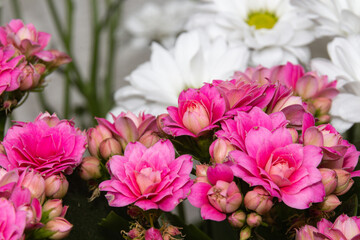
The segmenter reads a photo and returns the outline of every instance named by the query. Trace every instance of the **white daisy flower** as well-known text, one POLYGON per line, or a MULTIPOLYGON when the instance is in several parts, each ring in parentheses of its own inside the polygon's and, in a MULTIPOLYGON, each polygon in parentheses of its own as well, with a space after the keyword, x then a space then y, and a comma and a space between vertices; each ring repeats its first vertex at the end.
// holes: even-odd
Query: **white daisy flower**
POLYGON ((317 24, 315 33, 317 37, 328 36, 343 36, 345 37, 352 34, 356 34, 360 33, 360 1, 356 0, 292 0, 293 4, 312 14, 314 20, 317 24))
POLYGON ((331 61, 326 59, 315 59, 311 61, 311 68, 317 71, 321 74, 328 75, 329 79, 338 79, 338 86, 340 93, 333 101, 330 113, 333 118, 331 122, 338 131, 342 133, 349 129, 354 123, 360 122, 360 45, 360 35, 353 35, 346 38, 336 38, 328 44, 328 51, 331 61))
POLYGON ((184 26, 188 18, 192 14, 197 3, 187 0, 172 0, 161 3, 148 2, 144 4, 140 10, 136 12, 127 19, 124 26, 127 31, 133 36, 133 44, 136 46, 142 46, 150 44, 152 41, 156 41, 166 46, 172 46, 177 35, 184 30, 184 26))
POLYGON ((126 79, 130 85, 119 89, 115 94, 115 99, 117 107, 110 111, 115 114, 122 111, 131 111, 136 113, 141 111, 145 111, 156 115, 166 112, 166 108, 171 105, 176 106, 179 94, 185 89, 190 88, 198 88, 202 86, 204 82, 210 82, 215 79, 227 79, 231 77, 236 70, 245 70, 249 57, 249 53, 246 47, 242 46, 230 47, 223 38, 219 38, 212 41, 203 33, 198 31, 192 31, 180 35, 175 44, 174 48, 168 50, 156 43, 152 43, 152 53, 150 61, 141 65, 130 74, 126 79))
POLYGON ((208 10, 204 14, 199 13, 191 17, 187 25, 187 29, 204 28, 212 36, 225 36, 231 43, 242 42, 251 50, 251 63, 255 66, 259 64, 268 67, 279 64, 283 64, 289 61, 296 63, 300 62, 307 63, 310 57, 310 53, 307 45, 315 39, 311 31, 313 24, 309 15, 290 5, 289 0, 214 0, 212 4, 207 3, 206 8, 214 10, 212 15, 208 10))

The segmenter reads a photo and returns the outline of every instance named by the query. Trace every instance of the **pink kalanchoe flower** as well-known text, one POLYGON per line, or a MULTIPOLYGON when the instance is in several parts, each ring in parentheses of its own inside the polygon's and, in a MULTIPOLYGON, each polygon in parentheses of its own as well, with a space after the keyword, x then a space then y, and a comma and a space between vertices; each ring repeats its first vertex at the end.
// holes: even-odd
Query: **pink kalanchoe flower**
POLYGON ((222 221, 226 219, 226 214, 231 213, 235 211, 239 208, 242 201, 242 196, 239 189, 236 184, 233 180, 234 176, 232 170, 227 166, 222 164, 218 164, 214 167, 209 167, 207 170, 207 176, 208 182, 202 181, 198 181, 191 187, 191 191, 188 197, 189 202, 196 207, 201 208, 201 214, 202 218, 206 220, 208 219, 216 221, 222 221))
POLYGON ((0 94, 1 94, 5 91, 13 91, 19 88, 20 86, 20 80, 19 78, 21 73, 22 73, 20 65, 24 58, 24 56, 23 55, 17 56, 15 56, 15 52, 14 47, 11 46, 7 47, 0 47, 0 94))
POLYGON ((133 143, 129 143, 124 152, 124 156, 116 155, 111 158, 107 164, 111 179, 100 183, 100 191, 107 191, 106 197, 110 206, 121 207, 126 206, 133 203, 144 210, 155 209, 160 209, 164 211, 172 211, 180 201, 186 197, 192 184, 192 182, 189 175, 192 169, 191 155, 185 155, 175 158, 175 152, 174 148, 169 140, 159 140, 156 144, 149 148, 147 148, 139 142, 133 143))
POLYGON ((285 117, 285 115, 281 112, 274 113, 269 115, 265 113, 258 107, 254 107, 250 112, 244 112, 240 111, 235 115, 234 119, 228 119, 221 122, 221 130, 217 131, 216 134, 217 137, 228 140, 232 144, 239 150, 246 151, 245 140, 246 136, 249 131, 255 127, 259 127, 260 126, 272 131, 278 128, 286 126, 288 122, 285 117))
POLYGON ((43 32, 37 31, 33 24, 29 24, 25 25, 20 19, 12 19, 6 26, 1 28, 0 33, 0 41, 3 46, 7 46, 7 45, 11 44, 20 50, 20 52, 27 56, 40 55, 45 55, 47 51, 42 51, 47 45, 51 37, 51 35, 47 33, 43 32))
POLYGON ((322 157, 321 148, 314 146, 305 146, 293 143, 291 133, 285 128, 279 128, 273 131, 261 126, 252 128, 245 137, 245 151, 239 151, 237 150, 230 152, 230 157, 233 161, 227 162, 231 167, 235 175, 250 184, 250 186, 262 186, 271 196, 276 197, 290 207, 300 209, 306 209, 314 202, 322 202, 325 196, 325 192, 324 187, 321 181, 322 177, 317 168, 321 161, 322 157))
MULTIPOLYGON (((317 229, 312 227, 304 226, 303 229, 309 228, 311 230, 307 232, 315 237, 314 239, 344 240, 356 240, 360 238, 360 218, 355 216, 354 217, 350 217, 344 214, 343 214, 336 218, 334 224, 325 219, 323 219, 317 223, 317 229)), ((296 233, 302 235, 301 230, 296 233)), ((295 239, 306 239, 302 238, 298 237, 295 239)))
POLYGON ((225 99, 227 104, 227 109, 231 109, 251 107, 256 106, 261 108, 265 108, 269 103, 273 97, 275 90, 275 85, 269 83, 267 84, 261 85, 257 82, 253 83, 250 79, 244 78, 238 79, 233 79, 229 81, 215 80, 212 83, 220 92, 225 99))
POLYGON ((60 120, 54 115, 50 117, 48 113, 46 114, 40 114, 34 122, 19 122, 9 129, 2 143, 5 149, 6 154, 0 154, 0 165, 8 170, 16 168, 23 170, 29 167, 39 172, 44 175, 49 176, 63 172, 66 174, 71 174, 74 168, 80 164, 86 145, 86 137, 84 133, 74 126, 74 122, 70 120, 60 120))
POLYGON ((9 240, 15 240, 22 239, 24 233, 26 222, 26 212, 21 210, 18 210, 11 201, 7 200, 6 198, 0 197, 0 213, 1 211, 0 220, 0 239, 9 240))
POLYGON ((305 145, 312 145, 317 146, 322 148, 323 154, 323 158, 320 167, 324 168, 337 169, 343 169, 349 172, 354 176, 360 176, 360 171, 354 171, 357 164, 360 153, 354 145, 343 139, 341 135, 336 130, 332 125, 326 124, 315 126, 315 120, 311 114, 307 113, 304 117, 304 124, 302 130, 303 134, 301 139, 305 145))
POLYGON ((199 89, 194 89, 190 88, 181 92, 178 101, 178 107, 171 106, 167 108, 169 115, 163 119, 164 128, 163 129, 167 134, 175 136, 188 135, 188 136, 197 137, 202 135, 208 131, 218 127, 217 123, 224 118, 226 107, 225 99, 224 99, 214 85, 206 84, 199 89))
POLYGON ((149 131, 151 132, 157 132, 158 130, 155 116, 149 114, 141 113, 137 116, 130 112, 124 113, 124 112, 116 116, 112 115, 113 119, 113 123, 112 123, 105 119, 101 118, 96 118, 98 124, 105 127, 110 130, 116 139, 120 142, 122 147, 125 148, 128 143, 137 141, 145 134, 149 131))

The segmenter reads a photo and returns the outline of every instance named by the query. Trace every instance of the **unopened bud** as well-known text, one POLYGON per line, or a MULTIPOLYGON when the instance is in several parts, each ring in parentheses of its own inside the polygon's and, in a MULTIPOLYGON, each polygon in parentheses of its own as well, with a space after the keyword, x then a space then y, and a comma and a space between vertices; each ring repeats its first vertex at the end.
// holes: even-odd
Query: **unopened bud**
POLYGON ((350 190, 350 189, 354 183, 354 182, 351 177, 351 174, 345 170, 341 169, 334 169, 334 172, 335 170, 337 176, 338 182, 337 186, 334 192, 334 194, 338 195, 339 196, 344 194, 350 190))
POLYGON ((332 211, 341 204, 341 202, 335 194, 331 194, 331 195, 326 196, 323 202, 321 204, 320 202, 319 209, 322 211, 328 212, 332 211))
POLYGON ((22 182, 21 185, 22 186, 26 188, 30 191, 32 198, 36 198, 40 200, 42 203, 45 197, 45 181, 41 175, 37 172, 36 171, 31 169, 32 170, 30 170, 26 172, 22 182))
POLYGON ((88 148, 91 155, 96 157, 97 155, 98 157, 99 147, 102 141, 108 138, 112 138, 112 134, 111 131, 104 126, 103 125, 99 125, 94 128, 90 128, 87 132, 88 142, 88 148))
POLYGON ((122 153, 122 149, 120 144, 116 139, 112 138, 108 138, 104 140, 103 140, 100 145, 99 147, 100 155, 102 158, 107 160, 108 159, 112 156, 115 155, 119 155, 122 153))
POLYGON ((68 189, 69 184, 65 176, 61 173, 58 175, 53 175, 49 177, 45 180, 45 195, 50 198, 55 198, 59 199, 63 198, 66 194, 68 189))
POLYGON ((243 228, 240 232, 240 238, 238 239, 242 240, 246 240, 250 238, 251 236, 251 228, 247 226, 248 227, 243 228))
POLYGON ((100 177, 101 177, 100 160, 97 158, 92 156, 88 156, 83 159, 81 164, 79 173, 81 178, 84 180, 96 179, 100 177))
POLYGON ((233 213, 228 217, 228 221, 232 227, 239 228, 243 227, 245 223, 246 215, 242 210, 239 210, 233 213))
POLYGON ((322 176, 322 182, 324 186, 325 190, 326 196, 329 195, 335 191, 338 182, 337 178, 337 175, 335 171, 331 169, 325 168, 320 168, 319 170, 322 176))
POLYGON ((227 156, 229 152, 235 150, 235 147, 227 140, 225 140, 220 138, 218 139, 217 139, 211 144, 209 149, 211 157, 211 161, 217 163, 223 163, 226 159, 227 156))
POLYGON ((48 219, 52 219, 56 217, 64 217, 66 213, 68 207, 66 206, 63 207, 61 199, 50 199, 46 201, 42 207, 42 211, 44 212, 48 212, 48 219))
POLYGON ((138 141, 148 148, 152 146, 157 142, 161 139, 160 138, 155 132, 151 131, 147 131, 142 135, 138 141))
POLYGON ((269 211, 272 208, 273 204, 272 198, 266 190, 261 187, 256 187, 251 191, 247 192, 244 199, 245 208, 255 211, 260 214, 262 215, 269 211))
POLYGON ((66 237, 70 232, 73 226, 73 225, 64 218, 60 217, 56 217, 54 218, 45 224, 44 228, 49 231, 53 232, 55 233, 48 238, 50 239, 62 239, 66 237))
POLYGON ((253 227, 251 228, 257 227, 261 224, 262 220, 262 218, 259 214, 252 212, 254 213, 249 213, 247 216, 246 221, 248 226, 253 227))

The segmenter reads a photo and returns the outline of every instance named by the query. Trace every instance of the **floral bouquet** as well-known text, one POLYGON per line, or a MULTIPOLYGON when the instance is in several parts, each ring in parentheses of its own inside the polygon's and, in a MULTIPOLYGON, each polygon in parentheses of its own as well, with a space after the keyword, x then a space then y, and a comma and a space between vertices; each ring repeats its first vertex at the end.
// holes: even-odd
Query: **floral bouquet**
MULTIPOLYGON (((240 37, 234 29, 241 19, 230 15, 220 21, 215 20, 226 13, 232 13, 241 6, 229 0, 201 3, 205 11, 195 16, 187 24, 187 32, 180 34, 177 39, 166 38, 166 46, 174 42, 174 48, 167 49, 158 43, 153 43, 151 60, 138 68, 126 79, 131 83, 116 92, 117 106, 105 118, 100 109, 92 108, 95 124, 83 130, 75 126, 74 120, 60 119, 56 114, 40 113, 33 122, 16 121, 5 131, 7 116, 25 101, 29 92, 42 90, 46 85, 46 77, 59 67, 71 79, 68 71, 76 69, 74 64, 64 70, 61 66, 72 61, 68 55, 57 50, 45 50, 51 35, 36 30, 34 26, 16 18, 0 28, 0 131, 2 141, 0 147, 0 239, 10 240, 27 239, 62 239, 71 236, 71 230, 78 228, 85 233, 86 229, 101 227, 103 235, 108 239, 143 239, 147 240, 196 239, 298 239, 335 240, 360 239, 360 220, 358 216, 358 162, 360 153, 351 141, 354 129, 345 133, 357 120, 357 115, 336 107, 346 99, 356 99, 342 91, 350 86, 332 78, 336 74, 322 75, 329 63, 319 60, 312 62, 320 71, 307 71, 300 63, 308 62, 305 45, 313 39, 307 31, 312 22, 302 14, 297 24, 289 24, 288 20, 304 12, 301 3, 278 2, 278 9, 285 10, 253 11, 259 4, 248 5, 242 13, 248 16, 240 37), (101 209, 107 215, 94 217, 94 225, 89 225, 86 212, 80 210, 80 201, 74 199, 79 188, 85 189, 84 201, 101 209), (274 39, 270 37, 290 26, 289 35, 274 39), (216 19, 204 29, 203 20, 215 15, 216 19), (227 35, 231 43, 215 35, 220 34, 227 35), (212 32, 214 39, 207 38, 205 32, 212 32), (296 31, 308 37, 300 38, 296 31), (220 32, 218 24, 225 26, 220 32), (268 57, 274 53, 274 60, 268 57)), ((337 44, 345 39, 338 39, 331 44, 335 50, 334 57, 346 55, 337 44)), ((77 84, 89 98, 94 91, 79 80, 77 84)), ((355 36, 342 43, 357 42, 355 36)), ((175 12, 175 5, 167 8, 175 12)))

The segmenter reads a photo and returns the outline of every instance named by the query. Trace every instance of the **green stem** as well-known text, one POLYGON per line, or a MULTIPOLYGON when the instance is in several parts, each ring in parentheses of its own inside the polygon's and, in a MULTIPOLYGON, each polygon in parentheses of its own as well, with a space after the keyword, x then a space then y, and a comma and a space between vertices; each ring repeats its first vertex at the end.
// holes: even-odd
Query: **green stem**
POLYGON ((10 2, 12 6, 14 12, 15 18, 20 19, 22 18, 22 15, 21 8, 20 8, 18 0, 11 0, 10 2))
POLYGON ((5 132, 5 128, 7 117, 6 112, 7 111, 4 110, 0 111, 0 137, 1 141, 3 140, 5 132))
POLYGON ((184 204, 182 201, 179 205, 178 203, 178 214, 180 218, 183 222, 186 222, 186 217, 185 213, 184 204))
MULTIPOLYGON (((120 0, 115 4, 117 5, 110 4, 108 5, 109 11, 116 11, 115 12, 111 17, 110 22, 110 26, 108 40, 109 40, 108 47, 107 74, 105 78, 104 104, 103 105, 107 113, 111 108, 113 104, 113 78, 115 61, 116 39, 115 33, 118 26, 118 22, 120 17, 121 9, 121 5, 122 1, 120 0)), ((110 15, 109 13, 108 16, 110 15)))
POLYGON ((91 1, 92 5, 92 18, 93 32, 92 41, 93 39, 92 48, 92 54, 90 70, 90 89, 91 97, 91 101, 89 107, 91 107, 92 111, 92 113, 96 116, 102 116, 98 107, 97 83, 98 68, 99 62, 99 56, 100 34, 100 29, 101 29, 98 24, 98 2, 97 0, 93 0, 91 1))

